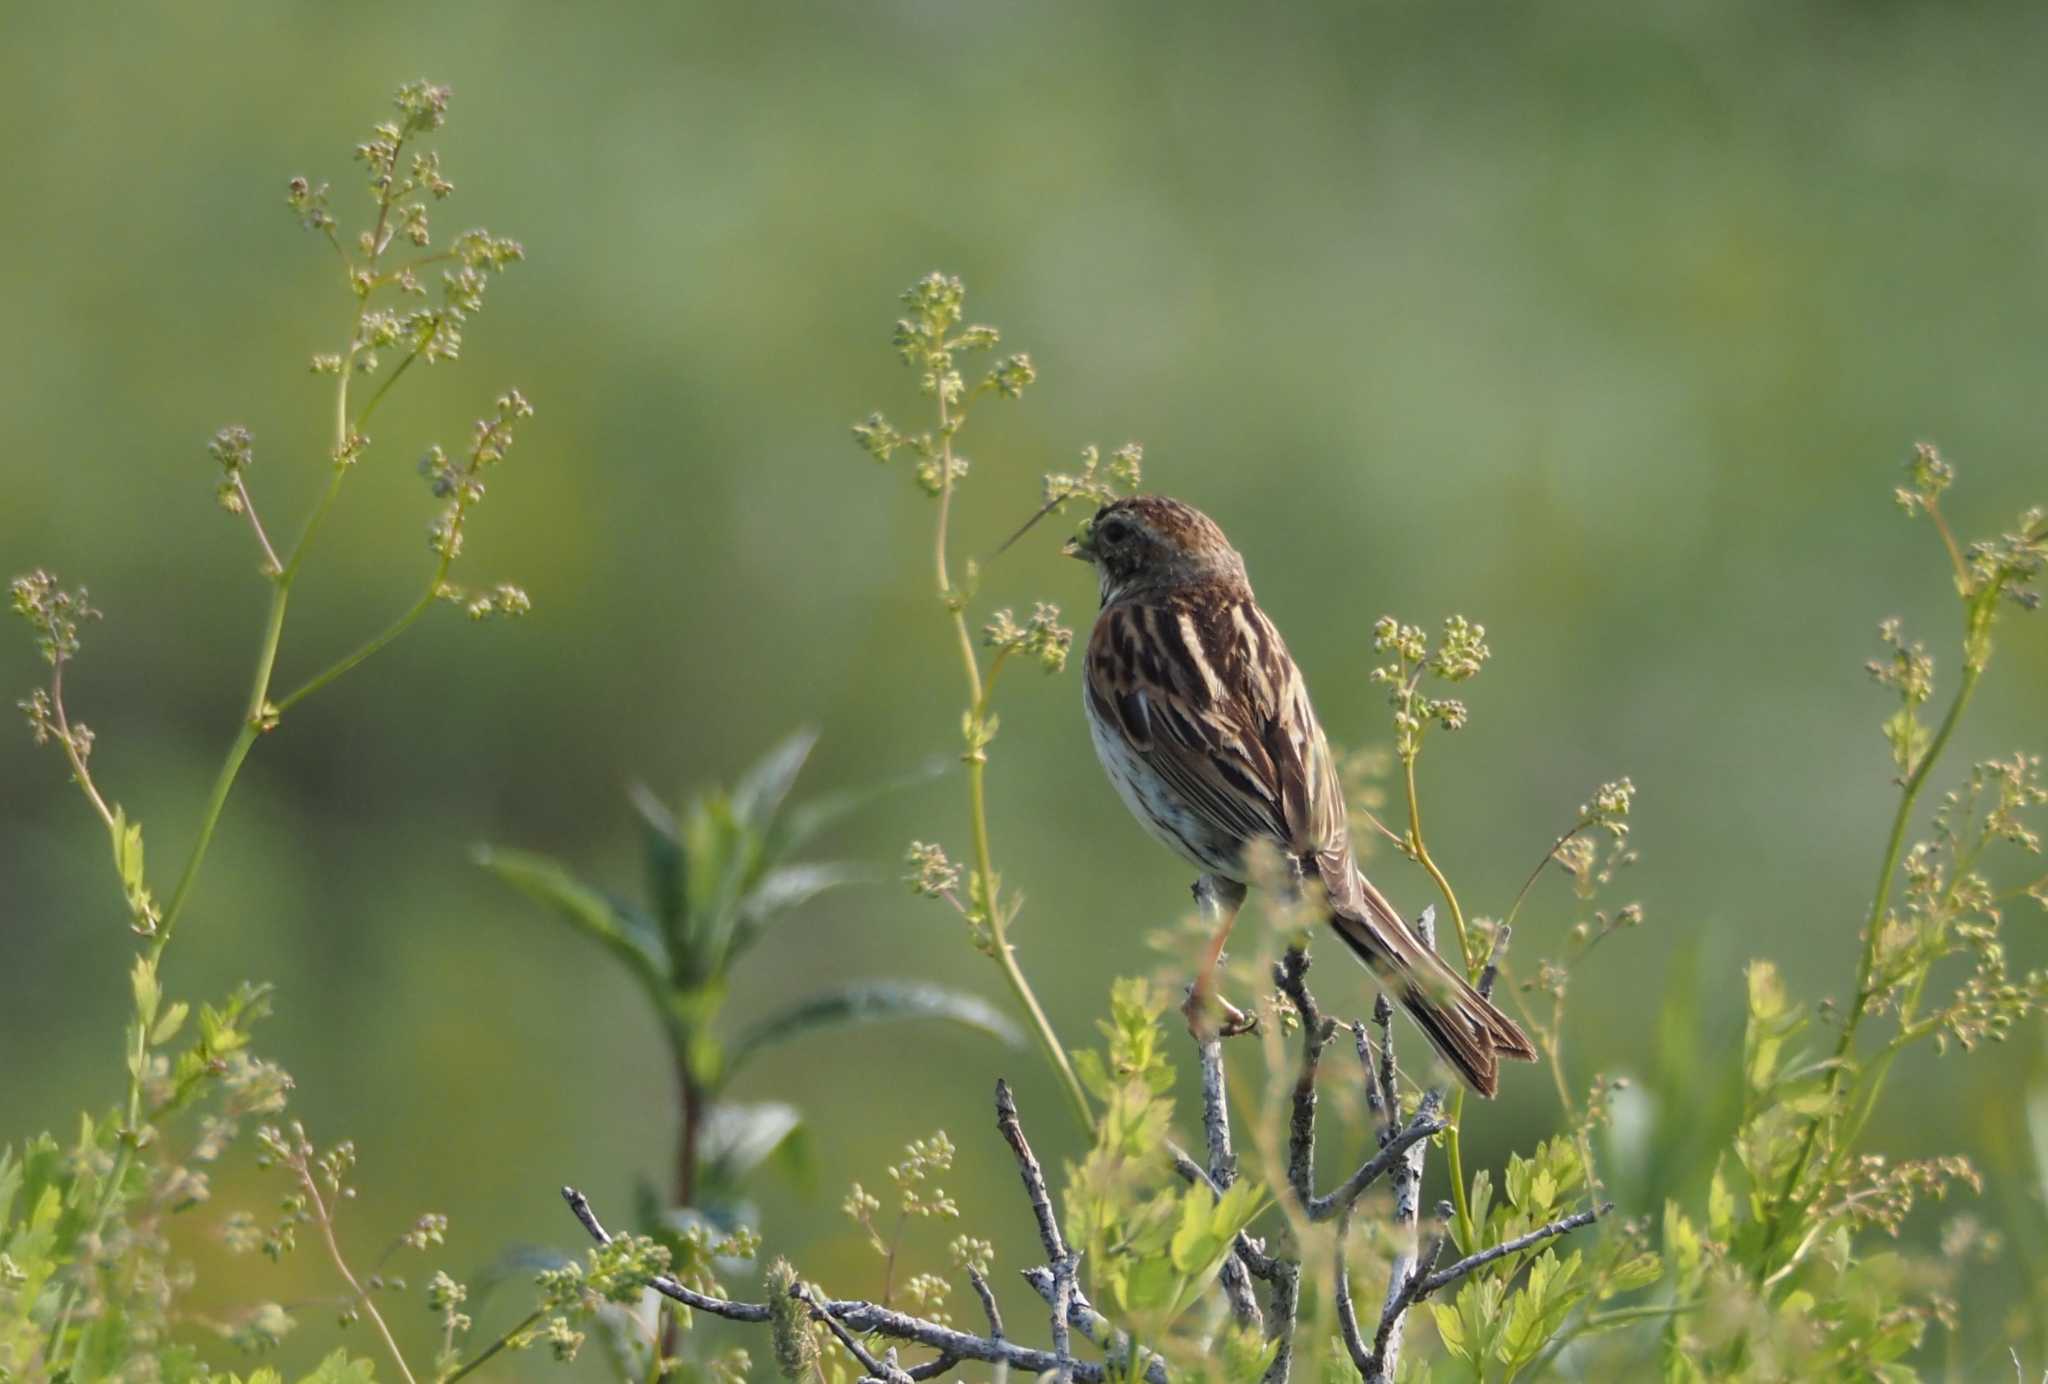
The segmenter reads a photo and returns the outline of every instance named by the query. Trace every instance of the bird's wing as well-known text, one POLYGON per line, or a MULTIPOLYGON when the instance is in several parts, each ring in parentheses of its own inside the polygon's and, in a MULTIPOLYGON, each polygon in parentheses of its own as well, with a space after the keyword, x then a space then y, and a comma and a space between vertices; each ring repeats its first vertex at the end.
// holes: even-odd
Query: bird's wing
POLYGON ((1344 808, 1325 739, 1285 643, 1253 600, 1238 593, 1195 595, 1168 603, 1116 602, 1101 612, 1091 639, 1086 675, 1096 715, 1119 728, 1134 752, 1204 818, 1246 844, 1262 839, 1297 857, 1320 857, 1333 847, 1349 861, 1344 808))

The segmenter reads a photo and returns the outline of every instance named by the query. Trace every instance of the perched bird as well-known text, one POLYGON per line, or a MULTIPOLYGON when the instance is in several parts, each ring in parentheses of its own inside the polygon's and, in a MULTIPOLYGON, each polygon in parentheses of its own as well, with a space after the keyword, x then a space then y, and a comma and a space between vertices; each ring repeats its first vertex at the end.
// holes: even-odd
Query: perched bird
POLYGON ((1346 806, 1332 757, 1301 676, 1280 635, 1255 599, 1241 558, 1212 519, 1166 496, 1137 496, 1105 505, 1063 551, 1090 563, 1098 572, 1102 606, 1089 641, 1083 676, 1085 709, 1097 755, 1124 803, 1151 834, 1206 873, 1196 888, 1220 902, 1225 915, 1190 1002, 1197 1007, 1247 886, 1253 845, 1269 842, 1304 882, 1320 885, 1332 929, 1391 989, 1440 1054, 1484 1097, 1496 1094, 1499 1057, 1533 1061, 1538 1054, 1519 1028, 1409 931, 1400 914, 1359 870, 1350 844, 1346 806))

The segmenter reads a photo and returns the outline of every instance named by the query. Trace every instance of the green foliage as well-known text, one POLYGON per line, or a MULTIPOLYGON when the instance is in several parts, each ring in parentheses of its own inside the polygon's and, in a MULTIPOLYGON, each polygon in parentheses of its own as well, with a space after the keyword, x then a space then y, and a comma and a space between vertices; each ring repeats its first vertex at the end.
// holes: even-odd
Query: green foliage
POLYGON ((1165 1056, 1160 1018, 1165 998, 1145 980, 1122 979, 1111 988, 1111 1018, 1101 1025, 1107 1048, 1076 1054, 1076 1068, 1099 1107, 1094 1146, 1079 1165, 1068 1169, 1063 1222, 1072 1241, 1080 1250, 1092 1297, 1144 1342, 1159 1344, 1214 1280, 1236 1237, 1270 1201, 1264 1186, 1249 1180, 1232 1185, 1220 1197, 1204 1183, 1182 1183, 1163 1153, 1173 1114, 1173 1071, 1165 1056))
MULTIPOLYGON (((781 1103, 747 1104, 726 1099, 726 1090, 742 1066, 773 1046, 831 1030, 885 1021, 937 1020, 1014 1046, 1022 1041, 1015 1025, 978 997, 934 984, 890 979, 849 982, 791 1003, 727 1037, 718 1023, 740 959, 782 916, 830 890, 870 877, 850 863, 798 860, 794 852, 871 796, 851 793, 800 804, 789 799, 816 742, 815 732, 801 729, 747 770, 732 788, 707 787, 674 809, 643 788, 633 792, 645 859, 646 897, 639 905, 598 890, 549 858, 499 847, 478 847, 477 861, 609 951, 634 978, 663 1027, 677 1079, 680 1124, 676 1181, 666 1193, 642 1186, 640 1227, 690 1265, 710 1233, 741 1234, 753 1211, 744 1198, 744 1181, 755 1170, 772 1164, 802 1182, 810 1178, 809 1144, 798 1111, 781 1103)), ((620 1352, 630 1372, 641 1368, 644 1352, 635 1347, 620 1352)))
POLYGON ((1817 1025, 1768 961, 1752 962, 1748 972, 1741 1117, 1730 1152, 1713 1176, 1703 1217, 1667 1206, 1663 1238, 1682 1315, 1673 1315, 1663 1334, 1665 1376, 1677 1380, 1824 1375, 1888 1380, 1917 1378, 1907 1360, 1935 1323, 1953 1330, 1959 1309, 1949 1293, 1956 1262, 1866 1246, 1872 1231, 1896 1238, 1916 1205, 1981 1183, 1971 1163, 1955 1155, 1895 1161, 1857 1147, 1899 1053, 1915 1045, 1972 1047, 2002 1038, 2048 1002, 2048 976, 2010 977, 1999 937, 2004 902, 2026 893, 2027 885, 2001 892, 1987 870, 1995 847, 2038 855, 2041 840, 2029 816, 2048 802, 2033 755, 1981 761, 1939 802, 1927 838, 1906 847, 1918 799, 1991 657, 1991 633, 2007 602, 2032 609, 2048 523, 2037 510, 2023 516, 2015 534, 1962 548, 1940 509, 1954 470, 1925 444, 1909 460, 1909 484, 1897 493, 1908 513, 1930 517, 1947 552, 1963 617, 1960 680, 1940 724, 1929 727, 1918 713, 1936 694, 1936 659, 1891 619, 1879 631, 1889 654, 1868 669, 1899 701, 1883 728, 1901 791, 1863 941, 1853 997, 1833 1043, 1816 1051, 1805 1044, 1817 1025), (1892 1031, 1872 1053, 1857 1038, 1871 1020, 1887 1020, 1892 1031), (1954 985, 1947 1001, 1930 999, 1930 986, 1954 985))
MULTIPOLYGON (((981 585, 981 568, 969 559, 962 582, 955 583, 948 549, 954 491, 969 472, 969 460, 955 448, 974 402, 986 396, 1015 401, 1038 376, 1029 355, 1012 355, 990 365, 971 389, 959 369, 965 357, 994 350, 1001 333, 990 325, 964 325, 965 288, 959 278, 934 271, 900 295, 910 314, 897 322, 892 340, 901 362, 916 372, 920 394, 934 401, 934 427, 904 432, 878 411, 851 429, 858 445, 879 463, 888 463, 899 450, 915 455, 914 479, 937 504, 933 540, 937 595, 956 636, 968 700, 960 722, 968 795, 967 829, 973 852, 964 899, 957 888, 961 874, 940 844, 913 840, 908 851, 913 892, 946 902, 961 916, 977 949, 995 961, 1083 1127, 1092 1119, 1080 1081, 1014 954, 1009 931, 1022 905, 1021 896, 1004 898, 994 860, 985 790, 986 764, 1000 725, 992 701, 1002 669, 1013 656, 1022 655, 1049 673, 1063 672, 1072 640, 1056 604, 1035 601, 1033 614, 1020 625, 1011 608, 998 609, 983 628, 981 645, 991 651, 984 667, 965 613, 981 585)), ((1139 481, 1143 453, 1134 443, 1116 451, 1105 474, 1096 448, 1087 448, 1080 474, 1049 474, 1044 479, 1045 502, 1016 534, 1073 499, 1104 501, 1139 481)))
MULTIPOLYGON (((748 1378, 748 1352, 675 1338, 696 1323, 647 1286, 659 1274, 713 1297, 760 1246, 745 1186, 764 1167, 805 1175, 813 1156, 791 1105, 727 1099, 735 1073, 774 1044, 876 1019, 933 1018, 1016 1043, 1013 1023, 978 998, 895 978, 842 985, 730 1033, 720 1023, 743 956, 793 908, 865 874, 798 853, 859 797, 789 803, 815 737, 794 735, 739 780, 672 804, 638 791, 648 885, 639 903, 616 898, 544 856, 490 847, 478 859, 616 957, 659 1015, 678 1077, 684 1128, 676 1189, 642 1194, 640 1230, 533 1271, 523 1318, 479 1334, 470 1284, 437 1269, 418 1292, 381 1260, 354 1268, 354 1143, 318 1143, 284 1112, 291 1079, 250 1047, 270 991, 245 984, 214 1006, 169 997, 164 953, 246 756, 298 703, 371 657, 443 601, 478 619, 524 613, 529 597, 511 582, 464 590, 448 581, 468 525, 532 408, 518 389, 502 392, 461 449, 428 448, 418 466, 434 501, 426 589, 392 624, 288 693, 273 687, 289 592, 346 476, 370 454, 369 419, 410 368, 455 360, 496 276, 524 257, 517 243, 478 229, 436 244, 432 218, 453 187, 426 141, 446 122, 448 89, 417 82, 357 149, 368 200, 361 228, 343 231, 328 185, 292 179, 287 207, 336 252, 352 321, 340 348, 311 361, 334 388, 326 490, 290 546, 274 543, 255 502, 256 444, 245 426, 223 427, 210 444, 218 503, 249 528, 270 600, 247 703, 175 885, 154 889, 141 827, 92 778, 93 731, 70 717, 63 682, 94 612, 85 593, 38 569, 10 587, 49 675, 21 703, 36 743, 54 746, 108 834, 123 916, 144 947, 133 963, 124 1044, 126 1095, 64 1142, 46 1133, 0 1152, 0 1378, 272 1381, 281 1373, 213 1374, 193 1338, 256 1354, 305 1329, 282 1305, 262 1301, 214 1322, 195 1315, 173 1237, 212 1204, 215 1170, 253 1119, 259 1161, 286 1183, 269 1215, 233 1210, 218 1227, 230 1250, 324 1254, 340 1284, 339 1324, 366 1323, 398 1379, 416 1378, 383 1305, 404 1302, 439 1334, 429 1378, 452 1382, 515 1350, 571 1361, 596 1333, 616 1367, 637 1377, 748 1378)), ((1504 1252, 1458 1281, 1413 1318, 1405 1375, 1499 1381, 1623 1360, 1618 1377, 1642 1377, 1651 1358, 1668 1380, 1770 1377, 1907 1379, 1935 1328, 1954 1328, 1953 1265, 1883 1246, 1927 1200, 1978 1185, 1975 1169, 1955 1156, 1891 1162, 1860 1142, 1902 1051, 1966 1052, 2019 1031, 2048 1001, 2048 978, 2013 973, 2000 932, 2011 902, 2048 899, 2048 880, 2003 879, 2002 856, 2039 854, 2047 792, 2034 754, 1984 758, 1942 796, 1921 837, 1917 805, 1995 651, 1993 634, 2011 607, 2032 608, 2048 557, 2048 521, 2035 509, 1997 538, 1958 543, 1943 512, 1954 468, 1922 446, 1898 495, 1908 514, 1931 520, 1949 560, 1962 626, 1952 700, 1935 720, 1936 657, 1889 620, 1871 674, 1897 698, 1881 728, 1901 790, 1848 1006, 1810 1009, 1766 960, 1748 967, 1737 1123, 1705 1188, 1666 1204, 1659 1226, 1609 1220, 1597 1234, 1504 1252)), ((955 444, 981 399, 1017 399, 1038 377, 1029 356, 991 357, 1000 334, 966 320, 961 281, 935 273, 911 288, 893 342, 934 416, 907 432, 876 413, 853 432, 878 463, 909 455, 916 485, 935 500, 936 595, 957 636, 968 699, 960 724, 968 788, 968 864, 925 841, 910 847, 911 887, 956 909, 1004 977, 1089 1131, 1088 1151, 1067 1169, 1060 1203, 1092 1299, 1136 1372, 1151 1349, 1184 1370, 1246 1380, 1276 1366, 1281 1343, 1223 1318, 1211 1288, 1242 1232, 1306 1265, 1332 1263, 1291 1200, 1267 1129, 1226 1191, 1177 1177, 1166 1153, 1175 1128, 1163 989, 1140 979, 1115 983, 1102 1048, 1067 1059, 1008 940, 1021 900, 995 872, 984 791, 999 673, 1016 658, 1062 672, 1073 640, 1050 603, 1005 606, 969 624, 986 573, 949 568, 947 513, 970 464, 955 444)), ((1578 918, 1517 995, 1551 996, 1548 1026, 1528 1015, 1557 1081, 1563 1128, 1466 1179, 1455 1122, 1443 1137, 1458 1211, 1443 1240, 1472 1255, 1537 1232, 1603 1191, 1592 1147, 1620 1086, 1598 1076, 1582 1108, 1567 1085, 1562 1045, 1572 967, 1643 916, 1632 904, 1578 918)), ((843 1206, 882 1260, 881 1303, 950 1323, 952 1280, 907 1264, 943 1237, 952 1269, 980 1287, 997 1249, 963 1229, 951 1139, 942 1130, 910 1142, 887 1173, 893 1210, 856 1182, 843 1206)), ((1517 917, 1527 886, 1498 925, 1468 921, 1424 840, 1414 774, 1427 731, 1465 726, 1465 702, 1424 693, 1425 683, 1469 684, 1490 658, 1484 627, 1454 614, 1436 637, 1386 616, 1373 629, 1410 816, 1400 845, 1442 890, 1470 968, 1517 917)), ((1547 854, 1588 902, 1628 863, 1632 782, 1603 784, 1547 854)), ((830 1384, 853 1377, 815 1317, 817 1294, 779 1259, 765 1276, 777 1370, 830 1384)), ((1143 457, 1133 445, 1044 478, 1040 514, 1136 488, 1143 457)), ((1328 1286, 1310 1276, 1297 1368, 1303 1377, 1357 1378, 1328 1330, 1328 1286)), ((383 1242, 400 1257, 445 1249, 447 1218, 428 1212, 383 1242)), ((341 1349, 300 1379, 338 1384, 376 1378, 371 1360, 341 1349)), ((1984 1241, 1951 1234, 1951 1259, 1984 1241)))

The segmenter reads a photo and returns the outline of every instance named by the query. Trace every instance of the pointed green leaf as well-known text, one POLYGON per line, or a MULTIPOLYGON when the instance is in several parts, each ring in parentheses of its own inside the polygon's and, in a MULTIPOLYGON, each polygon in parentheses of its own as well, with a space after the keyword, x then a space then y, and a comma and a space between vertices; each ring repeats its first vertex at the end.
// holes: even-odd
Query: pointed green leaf
POLYGON ((611 949, 646 984, 658 992, 666 985, 670 959, 661 937, 644 918, 582 882, 556 861, 536 854, 481 845, 472 852, 476 862, 535 899, 555 908, 564 918, 611 949))
POLYGON ((799 1126, 802 1119, 794 1107, 779 1103, 744 1104, 719 1103, 707 1114, 700 1137, 699 1154, 705 1165, 718 1164, 727 1177, 737 1179, 766 1161, 799 1126))
POLYGON ((739 902, 740 924, 733 933, 728 957, 738 955, 756 942, 767 924, 777 915, 793 909, 824 892, 851 883, 876 881, 876 872, 850 863, 813 862, 768 869, 739 902))
POLYGON ((161 998, 161 991, 154 964, 146 957, 138 957, 131 971, 131 984, 136 1014, 145 1028, 154 1024, 161 998))
POLYGON ((910 772, 881 784, 829 793, 790 807, 770 833, 771 850, 778 857, 800 846, 825 829, 888 794, 932 781, 946 773, 957 761, 943 757, 935 757, 910 772))
POLYGON ((190 1012, 189 1003, 182 1001, 175 1001, 164 1010, 162 1018, 156 1023, 150 1034, 151 1045, 161 1045, 170 1041, 181 1029, 190 1012))
POLYGON ((643 824, 642 840, 646 863, 649 896, 664 937, 673 938, 681 933, 686 900, 684 884, 686 869, 680 832, 674 815, 665 803, 647 786, 635 783, 629 790, 629 798, 643 824))
POLYGON ((679 822, 685 870, 682 930, 671 938, 679 979, 688 986, 704 985, 724 973, 735 933, 740 926, 739 901, 759 869, 763 852, 760 838, 746 827, 723 792, 714 790, 692 800, 679 822))
POLYGON ((742 777, 732 793, 732 808, 737 819, 758 831, 765 831, 780 810, 817 741, 818 733, 815 728, 801 727, 749 769, 742 777))
POLYGON ((849 863, 814 862, 769 869, 742 901, 741 908, 750 921, 763 921, 778 913, 794 908, 831 889, 852 883, 875 882, 878 877, 873 870, 849 863))
POLYGON ((748 1105, 722 1103, 715 1105, 706 1120, 700 1143, 701 1171, 698 1186, 698 1203, 707 1206, 721 1199, 738 1198, 740 1180, 770 1162, 796 1185, 807 1186, 813 1175, 811 1146, 796 1109, 779 1103, 748 1105))
POLYGON ((1455 1305, 1437 1302, 1429 1304, 1437 1328, 1439 1339, 1445 1350, 1457 1359, 1469 1362, 1473 1359, 1464 1333, 1462 1317, 1455 1305))
POLYGON ((938 1019, 983 1033, 1013 1047, 1022 1046, 1022 1034, 1006 1016, 977 996, 930 984, 889 981, 858 982, 814 997, 754 1024, 731 1042, 728 1072, 735 1071, 766 1048, 826 1028, 891 1020, 938 1019))

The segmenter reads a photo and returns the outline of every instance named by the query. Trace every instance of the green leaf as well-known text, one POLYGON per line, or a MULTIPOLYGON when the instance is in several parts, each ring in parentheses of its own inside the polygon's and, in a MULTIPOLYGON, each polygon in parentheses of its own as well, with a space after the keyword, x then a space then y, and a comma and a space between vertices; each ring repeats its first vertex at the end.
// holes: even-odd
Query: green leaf
POLYGON ((935 757, 909 773, 876 785, 833 792, 792 806, 770 834, 770 853, 780 856, 800 846, 831 825, 864 808, 881 796, 935 780, 947 772, 957 760, 935 757))
POLYGON ((1700 1283, 1704 1251, 1704 1244, 1696 1228, 1680 1209, 1675 1201, 1667 1201, 1664 1217, 1663 1234, 1664 1252, 1674 1267, 1680 1294, 1688 1295, 1696 1291, 1700 1283))
POLYGON ((685 884, 686 868, 679 829, 673 813, 651 789, 637 782, 629 790, 629 799, 642 820, 649 895, 664 938, 678 936, 686 907, 685 884))
POLYGON ((170 1041, 181 1029, 190 1012, 189 1004, 183 1001, 174 1001, 164 1012, 162 1017, 151 1031, 150 1040, 151 1045, 161 1045, 170 1041))
POLYGON ((873 870, 847 863, 815 862, 769 869, 741 901, 741 911, 750 922, 763 922, 777 914, 796 907, 829 890, 850 883, 875 881, 878 877, 873 870))
POLYGON ((1710 1184, 1708 1202, 1708 1233, 1711 1238, 1725 1242, 1732 1238, 1735 1207, 1734 1198, 1726 1183, 1721 1165, 1717 1162, 1710 1184))
POLYGON ((1429 1304, 1436 1325, 1440 1341, 1446 1351, 1458 1359, 1470 1362, 1474 1360, 1466 1338, 1461 1314, 1454 1304, 1437 1302, 1429 1304))
POLYGON ((138 957, 131 972, 131 984, 136 1014, 145 1028, 153 1024, 156 1018, 161 998, 161 991, 154 964, 146 957, 138 957))
POLYGON ((743 775, 732 794, 732 807, 735 818, 763 833, 776 816, 818 740, 816 728, 802 727, 769 752, 743 775))
POLYGON ((857 982, 813 997, 751 1026, 731 1042, 728 1072, 733 1072, 767 1048, 816 1031, 837 1026, 912 1019, 939 1019, 985 1034, 1014 1048, 1022 1045, 1022 1034, 1006 1016, 977 996, 931 984, 884 981, 857 982))
POLYGON ((1535 1360, 1587 1291, 1576 1281, 1583 1260, 1578 1250, 1562 1261, 1551 1250, 1545 1250, 1531 1263, 1522 1288, 1511 1300, 1497 1350, 1500 1359, 1509 1366, 1510 1375, 1535 1360))
POLYGON ((705 1120, 699 1142, 701 1200, 735 1193, 739 1180, 773 1158, 792 1176, 801 1180, 807 1172, 808 1152, 800 1117, 794 1107, 779 1103, 741 1104, 720 1102, 712 1107, 705 1120))
POLYGON ((678 964, 674 973, 685 986, 703 985, 723 975, 734 934, 740 925, 738 902, 759 871, 763 850, 760 838, 743 825, 724 793, 714 791, 692 800, 679 824, 685 870, 680 930, 670 935, 670 944, 678 964))
POLYGON ((669 972, 669 954, 661 937, 642 916, 578 880, 562 864, 536 854, 481 845, 472 850, 476 862, 538 901, 552 906, 568 921, 609 948, 657 993, 665 987, 669 972))
POLYGON ((346 1350, 338 1350, 323 1360, 320 1366, 312 1373, 303 1377, 299 1384, 374 1384, 374 1371, 372 1362, 367 1359, 350 1359, 346 1350))
POLYGON ((1611 1269, 1599 1289, 1599 1297, 1604 1300, 1651 1285, 1663 1276, 1662 1258, 1655 1251, 1646 1251, 1621 1262, 1611 1269))
POLYGON ((794 908, 827 891, 849 883, 874 881, 878 876, 866 868, 844 863, 814 862, 768 869, 738 903, 739 925, 733 931, 726 964, 750 947, 776 915, 794 908))

